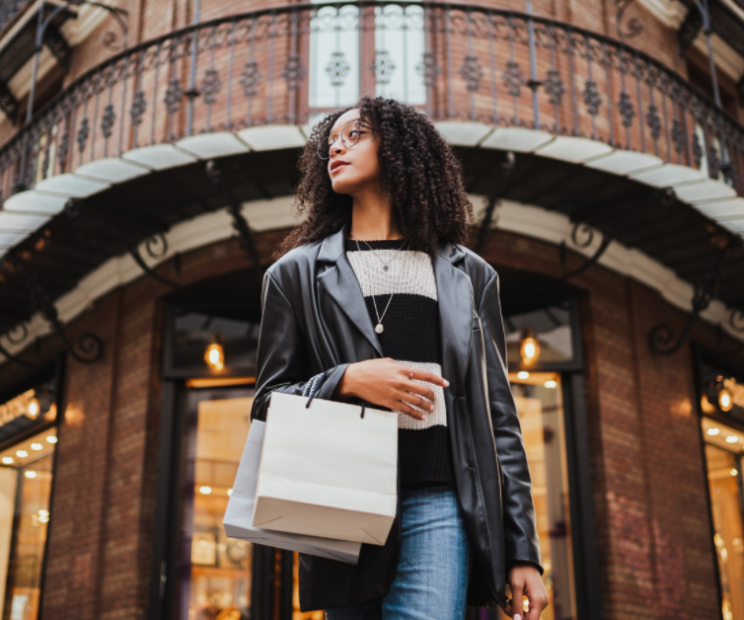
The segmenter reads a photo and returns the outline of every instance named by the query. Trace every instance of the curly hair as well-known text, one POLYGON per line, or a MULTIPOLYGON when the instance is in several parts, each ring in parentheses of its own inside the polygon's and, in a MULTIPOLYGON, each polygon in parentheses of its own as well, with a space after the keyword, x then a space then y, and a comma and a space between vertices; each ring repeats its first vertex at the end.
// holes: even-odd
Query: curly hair
POLYGON ((474 212, 463 185, 460 164, 445 140, 426 116, 414 108, 391 99, 363 96, 355 106, 330 114, 315 127, 300 159, 301 178, 296 191, 296 207, 300 214, 307 213, 306 219, 287 236, 277 249, 276 258, 296 247, 324 239, 351 221, 352 198, 333 191, 325 160, 318 158, 319 148, 328 143, 330 131, 338 118, 350 109, 359 109, 361 120, 372 129, 378 142, 378 159, 381 171, 381 188, 391 199, 393 217, 399 231, 409 242, 411 249, 433 254, 441 243, 466 243, 474 212))

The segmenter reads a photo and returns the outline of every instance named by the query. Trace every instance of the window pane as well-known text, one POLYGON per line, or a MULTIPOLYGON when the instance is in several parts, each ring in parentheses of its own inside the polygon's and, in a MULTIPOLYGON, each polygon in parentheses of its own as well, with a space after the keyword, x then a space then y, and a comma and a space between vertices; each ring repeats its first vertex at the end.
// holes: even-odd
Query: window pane
POLYGON ((183 501, 180 569, 179 574, 184 576, 180 588, 181 611, 179 617, 183 620, 211 620, 218 617, 238 620, 251 618, 251 582, 252 548, 250 543, 226 537, 222 523, 231 490, 249 431, 252 390, 236 389, 229 392, 216 390, 191 391, 187 394, 189 399, 184 440, 186 454, 182 492, 183 501))
POLYGON ((556 373, 522 373, 510 373, 510 380, 522 428, 533 486, 533 491, 544 569, 544 581, 552 604, 541 614, 541 620, 566 620, 576 618, 574 592, 568 478, 560 375, 556 373))
MULTIPOLYGON (((722 601, 722 613, 724 620, 744 620, 744 590, 741 585, 744 581, 744 534, 742 530, 742 511, 740 485, 741 475, 741 457, 732 452, 708 443, 705 448, 715 545, 721 583, 722 601)), ((718 438, 722 433, 712 436, 706 434, 706 438, 718 438)), ((713 425, 709 424, 709 428, 722 428, 720 424, 713 425)))
MULTIPOLYGON (((310 74, 309 105, 312 111, 335 108, 353 105, 359 97, 360 83, 359 64, 360 43, 359 24, 359 9, 353 6, 345 6, 340 8, 330 7, 321 8, 311 22, 310 53, 310 74)), ((311 0, 315 3, 323 0, 311 0)))
POLYGON ((522 363, 520 350, 523 337, 531 333, 536 337, 540 348, 538 363, 571 361, 574 356, 571 328, 571 310, 569 305, 557 305, 542 307, 524 312, 505 315, 504 319, 507 345, 507 358, 510 366, 518 366, 522 363))
POLYGON ((3 620, 35 620, 38 616, 41 583, 48 524, 50 520, 49 502, 53 475, 54 451, 56 443, 56 429, 51 429, 15 445, 0 454, 0 548, 0 586, 3 620))
POLYGON ((383 8, 375 8, 375 56, 374 67, 376 79, 376 94, 395 99, 411 105, 426 104, 426 89, 423 79, 423 73, 418 69, 424 58, 425 47, 424 16, 423 8, 416 6, 405 7, 390 5, 383 8))

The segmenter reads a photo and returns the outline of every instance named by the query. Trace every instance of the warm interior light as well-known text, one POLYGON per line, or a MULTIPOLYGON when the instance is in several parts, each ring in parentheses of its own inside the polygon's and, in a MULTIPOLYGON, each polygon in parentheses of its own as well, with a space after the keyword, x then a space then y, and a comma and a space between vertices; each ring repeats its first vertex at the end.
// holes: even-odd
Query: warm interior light
POLYGON ((525 371, 521 371, 517 373, 517 375, 518 379, 523 380, 524 380, 528 379, 530 375, 529 372, 525 371))
POLYGON ((24 450, 16 450, 18 451, 16 453, 18 457, 23 458, 27 457, 28 456, 28 452, 24 450))
POLYGON ((233 489, 231 488, 227 490, 228 497, 229 496, 231 496, 233 492, 233 489))
POLYGON ((8 465, 13 463, 14 461, 15 460, 11 457, 7 456, 2 458, 2 463, 8 465))
POLYGON ((725 441, 728 443, 735 443, 739 440, 738 436, 734 435, 730 435, 728 436, 727 436, 725 441))
POLYGON ((223 338, 221 334, 213 334, 212 341, 206 348, 204 357, 205 361, 210 368, 216 371, 221 371, 224 367, 224 353, 223 338))
POLYGON ((557 386, 557 382, 554 380, 548 380, 544 383, 544 387, 549 388, 556 388, 557 386))
POLYGON ((707 434, 711 436, 715 436, 719 434, 720 433, 720 429, 716 427, 712 427, 707 430, 707 434))
POLYGON ((709 414, 714 413, 716 410, 714 406, 710 401, 706 395, 701 396, 701 408, 704 413, 709 414))
POLYGON ((47 523, 49 521, 49 517, 50 515, 49 511, 43 509, 39 509, 41 510, 38 510, 38 516, 39 522, 43 523, 47 523))
POLYGON ((39 451, 43 449, 43 445, 40 443, 32 443, 31 445, 31 449, 37 451, 39 451))
POLYGON ((722 411, 727 412, 731 410, 733 406, 733 401, 731 393, 728 389, 724 388, 719 391, 718 400, 719 405, 722 411))
POLYGON ((40 410, 40 404, 38 398, 33 398, 29 403, 27 409, 27 416, 32 419, 36 419, 39 414, 40 410))
POLYGON ((51 444, 56 444, 58 440, 57 437, 53 435, 50 435, 46 437, 46 441, 51 444))
POLYGON ((736 476, 738 474, 738 470, 734 468, 732 469, 731 469, 730 473, 732 476, 736 476))
POLYGON ((37 472, 33 470, 29 470, 25 472, 25 476, 28 478, 32 479, 37 477, 37 472))
POLYGON ((199 492, 206 495, 211 494, 212 490, 212 488, 208 486, 201 486, 199 490, 201 491, 199 492))
POLYGON ((538 359, 540 355, 540 346, 531 328, 526 328, 522 333, 522 337, 520 345, 520 352, 522 363, 528 366, 534 364, 538 359))

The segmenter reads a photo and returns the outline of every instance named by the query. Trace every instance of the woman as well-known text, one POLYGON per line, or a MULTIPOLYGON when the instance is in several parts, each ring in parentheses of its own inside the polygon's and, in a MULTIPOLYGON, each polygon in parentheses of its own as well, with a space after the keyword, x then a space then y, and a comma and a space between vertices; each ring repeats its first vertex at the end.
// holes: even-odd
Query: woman
POLYGON ((333 114, 316 126, 301 159, 302 176, 297 193, 300 210, 308 212, 305 221, 288 235, 278 252, 284 256, 269 269, 264 279, 256 397, 251 415, 264 420, 272 391, 306 395, 317 390, 317 398, 366 403, 399 411, 399 509, 385 546, 363 545, 358 566, 302 555, 300 570, 300 601, 302 610, 326 609, 328 620, 417 619, 456 620, 464 618, 466 605, 502 605, 512 618, 536 620, 548 602, 541 576, 541 559, 524 444, 508 380, 497 273, 483 260, 462 246, 473 214, 455 157, 431 122, 415 109, 387 99, 364 97, 356 107, 333 114), (506 580, 511 586, 512 602, 505 597, 506 580), (528 611, 523 611, 523 595, 529 599, 528 611))

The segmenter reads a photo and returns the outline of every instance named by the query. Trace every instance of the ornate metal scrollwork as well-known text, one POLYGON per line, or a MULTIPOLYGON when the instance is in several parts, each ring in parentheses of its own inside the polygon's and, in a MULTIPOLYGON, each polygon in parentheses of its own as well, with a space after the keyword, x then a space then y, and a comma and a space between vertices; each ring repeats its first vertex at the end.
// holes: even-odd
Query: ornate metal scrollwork
POLYGON ((435 52, 425 52, 420 63, 416 66, 416 70, 422 78, 426 87, 431 88, 436 87, 437 80, 442 70, 437 61, 435 52))
MULTIPOLYGON (((671 188, 655 190, 647 199, 637 201, 631 208, 627 209, 620 220, 610 233, 602 233, 602 240, 592 256, 585 261, 582 265, 564 275, 562 279, 567 280, 582 273, 592 265, 596 264, 615 238, 625 229, 631 216, 635 213, 645 208, 656 200, 660 200, 663 206, 671 206, 676 196, 671 188)), ((572 228, 571 238, 576 247, 587 248, 592 244, 594 237, 594 230, 588 225, 577 221, 572 228), (580 241, 579 234, 584 235, 584 239, 580 241)))
MULTIPOLYGON (((141 269, 150 277, 172 288, 179 288, 179 285, 153 271, 142 258, 138 248, 130 243, 113 223, 101 213, 88 207, 82 200, 73 198, 68 200, 65 206, 65 213, 70 217, 78 217, 83 210, 93 216, 106 226, 109 230, 125 248, 141 269)), ((158 231, 145 241, 145 247, 149 255, 153 258, 158 258, 167 252, 167 242, 162 232, 158 231), (163 250, 158 253, 157 249, 158 245, 162 246, 163 250)))
POLYGON ((331 59, 326 66, 325 70, 330 79, 330 83, 335 87, 343 86, 346 77, 351 68, 346 60, 344 52, 340 51, 336 51, 331 54, 331 59))
POLYGON ((12 328, 5 334, 6 338, 10 343, 15 345, 19 344, 25 340, 28 336, 28 330, 27 326, 25 322, 21 322, 12 328), (13 332, 20 331, 20 335, 16 336, 13 332))
POLYGON ((707 309, 718 290, 721 269, 726 258, 730 255, 741 250, 741 238, 732 235, 728 242, 720 252, 710 272, 701 285, 695 287, 695 291, 692 302, 692 309, 676 339, 674 337, 674 331, 668 323, 660 323, 653 327, 649 334, 649 345, 652 352, 663 355, 671 355, 679 349, 685 340, 695 320, 703 311, 707 309))
MULTIPOLYGON (((94 362, 102 358, 104 348, 102 340, 95 333, 87 332, 82 334, 77 343, 77 351, 65 332, 59 317, 57 309, 48 294, 40 284, 26 263, 15 254, 10 254, 7 259, 20 274, 25 278, 33 312, 39 312, 50 324, 59 337, 65 349, 70 356, 77 361, 85 364, 94 362)), ((6 351, 2 350, 2 354, 8 356, 6 351)), ((25 364, 19 360, 13 359, 15 361, 25 364)))
POLYGON ((233 191, 229 183, 217 166, 214 160, 209 160, 206 165, 206 173, 209 179, 214 183, 221 186, 224 193, 228 200, 228 210, 233 220, 232 226, 239 236, 241 245, 248 255, 254 266, 259 273, 263 273, 264 269, 261 265, 260 258, 257 251, 249 225, 241 211, 241 202, 233 191))
POLYGON ((633 4, 634 0, 616 0, 617 8, 616 20, 618 37, 622 39, 630 39, 640 35, 643 31, 643 23, 641 19, 637 17, 633 17, 625 24, 623 24, 624 14, 630 5, 633 4))
POLYGON ((729 316, 729 325, 736 331, 740 332, 744 332, 744 310, 733 308, 729 316))

